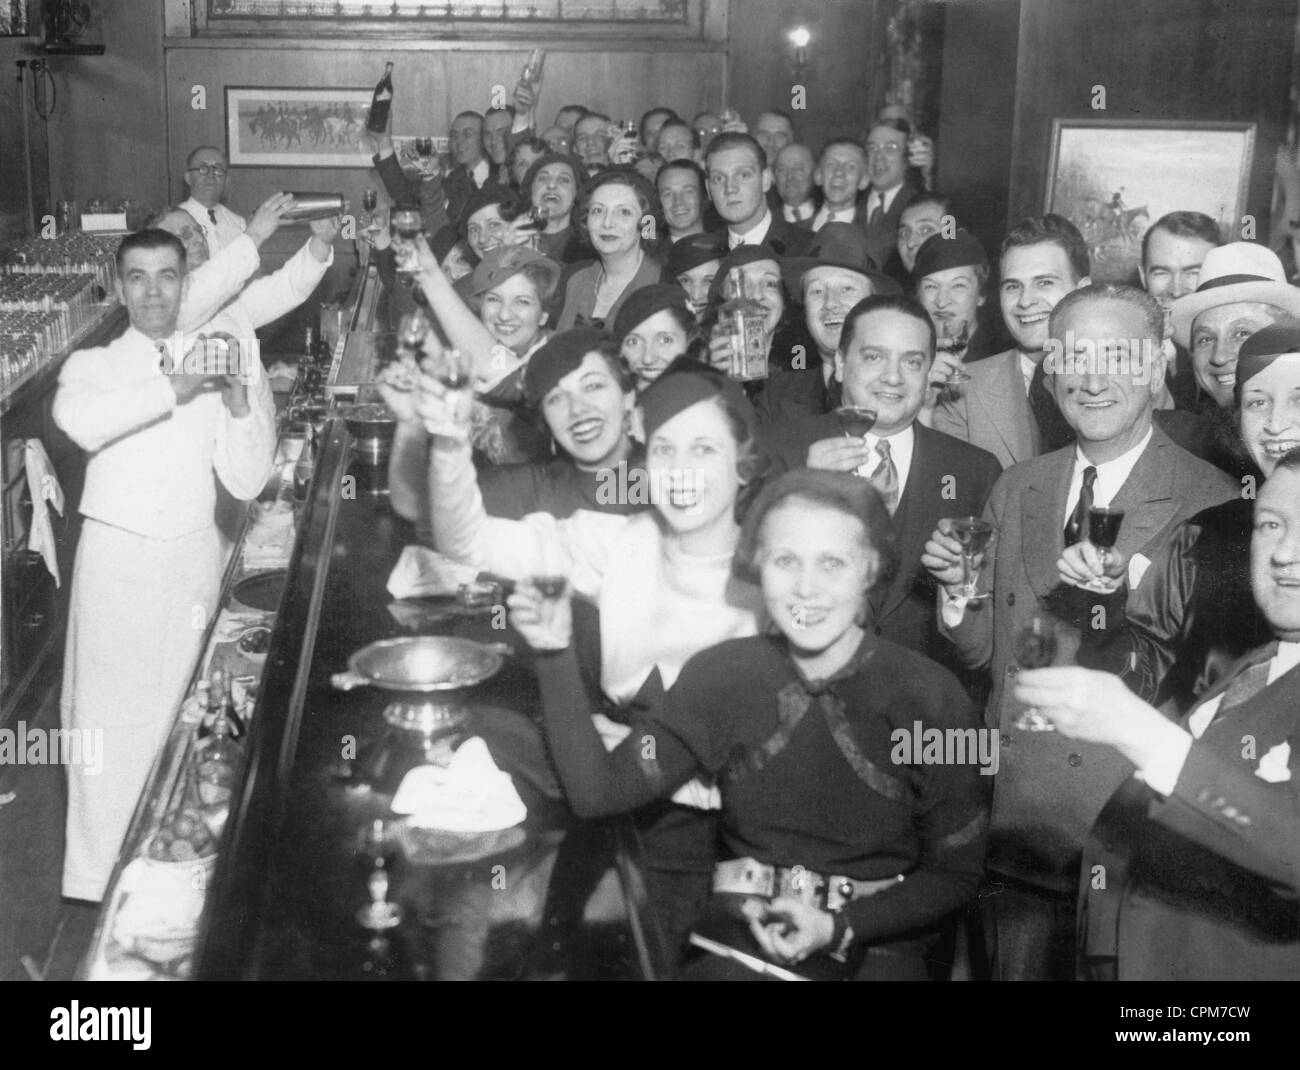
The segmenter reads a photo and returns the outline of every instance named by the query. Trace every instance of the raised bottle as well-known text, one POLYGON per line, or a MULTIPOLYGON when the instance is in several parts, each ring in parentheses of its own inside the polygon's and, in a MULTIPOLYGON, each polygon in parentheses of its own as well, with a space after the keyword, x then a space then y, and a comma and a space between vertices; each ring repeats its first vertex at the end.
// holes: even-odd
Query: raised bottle
POLYGON ((377 134, 382 133, 388 126, 393 95, 392 72, 394 63, 387 61, 384 74, 376 86, 373 94, 366 125, 368 130, 377 134))

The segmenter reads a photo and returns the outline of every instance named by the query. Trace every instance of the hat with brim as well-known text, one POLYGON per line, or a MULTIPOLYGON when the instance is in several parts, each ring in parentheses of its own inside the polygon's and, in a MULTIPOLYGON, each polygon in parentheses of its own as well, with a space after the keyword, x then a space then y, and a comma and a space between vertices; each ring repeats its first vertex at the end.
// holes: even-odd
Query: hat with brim
POLYGON ((896 283, 881 273, 878 266, 868 252, 865 231, 853 224, 833 222, 824 225, 815 235, 808 256, 786 257, 782 264, 783 281, 790 297, 801 304, 803 300, 802 287, 804 277, 812 270, 821 267, 829 267, 853 272, 869 280, 874 294, 902 292, 896 283))
POLYGON ((1171 315, 1175 342, 1185 349, 1190 348, 1191 329, 1197 316, 1208 309, 1235 303, 1266 303, 1280 308, 1292 316, 1300 317, 1300 290, 1288 284, 1282 263, 1273 251, 1259 244, 1248 242, 1235 242, 1212 249, 1207 253, 1200 270, 1200 282, 1195 292, 1178 299, 1172 304, 1171 315))
POLYGON ((780 271, 783 259, 771 246, 764 244, 745 244, 736 247, 722 259, 717 273, 710 286, 707 299, 710 306, 715 306, 724 300, 725 286, 730 271, 735 268, 740 268, 762 261, 773 261, 780 271))
POLYGON ((724 237, 716 233, 700 233, 684 237, 672 243, 667 253, 665 268, 669 275, 675 278, 708 262, 722 260, 727 254, 726 242, 724 237))
POLYGON ((1242 345, 1238 353, 1234 391, 1236 403, 1240 405, 1243 388, 1248 381, 1283 356, 1300 357, 1300 324, 1277 323, 1265 327, 1249 337, 1242 345))
POLYGON ((470 279, 469 290, 472 297, 477 298, 500 285, 530 265, 544 273, 548 280, 548 294, 541 295, 544 303, 555 290, 558 285, 562 269, 559 264, 527 246, 501 246, 487 252, 474 270, 470 279))

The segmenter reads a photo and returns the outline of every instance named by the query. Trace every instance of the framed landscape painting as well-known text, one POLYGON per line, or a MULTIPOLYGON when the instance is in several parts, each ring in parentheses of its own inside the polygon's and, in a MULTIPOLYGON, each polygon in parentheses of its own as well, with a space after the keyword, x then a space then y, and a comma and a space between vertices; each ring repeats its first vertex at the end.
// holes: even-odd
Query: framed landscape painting
POLYGON ((1164 214, 1177 210, 1199 211, 1216 220, 1225 241, 1239 240, 1257 129, 1253 123, 1137 122, 1117 120, 1055 120, 1050 150, 1044 210, 1066 216, 1081 230, 1092 259, 1092 279, 1098 282, 1130 282, 1140 262, 1142 239, 1147 228, 1164 214))
POLYGON ((373 162, 362 140, 373 90, 367 89, 225 87, 227 157, 231 166, 338 167, 369 168, 373 162))

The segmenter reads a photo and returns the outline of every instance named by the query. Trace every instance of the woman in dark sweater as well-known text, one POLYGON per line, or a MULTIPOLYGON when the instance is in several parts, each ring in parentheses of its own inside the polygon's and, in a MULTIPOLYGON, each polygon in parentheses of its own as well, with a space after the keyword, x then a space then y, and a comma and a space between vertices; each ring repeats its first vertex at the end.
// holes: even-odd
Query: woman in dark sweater
MULTIPOLYGON (((536 649, 553 652, 539 658, 548 740, 570 803, 579 814, 591 816, 629 811, 670 793, 700 771, 717 775, 722 798, 724 860, 716 868, 711 906, 696 933, 810 978, 926 979, 926 956, 945 918, 972 898, 982 870, 991 779, 982 775, 970 746, 967 761, 922 761, 918 734, 937 729, 940 737, 974 739, 979 719, 959 683, 944 669, 915 653, 874 636, 866 625, 867 593, 892 569, 896 553, 890 519, 870 483, 837 473, 800 470, 782 475, 761 493, 746 519, 735 561, 739 570, 758 580, 776 633, 725 642, 690 658, 671 690, 642 715, 627 739, 608 755, 594 727, 572 648, 569 594, 547 600, 528 582, 511 597, 512 623, 536 649)), ((686 977, 752 979, 760 974, 728 958, 708 956, 688 964, 686 977)))

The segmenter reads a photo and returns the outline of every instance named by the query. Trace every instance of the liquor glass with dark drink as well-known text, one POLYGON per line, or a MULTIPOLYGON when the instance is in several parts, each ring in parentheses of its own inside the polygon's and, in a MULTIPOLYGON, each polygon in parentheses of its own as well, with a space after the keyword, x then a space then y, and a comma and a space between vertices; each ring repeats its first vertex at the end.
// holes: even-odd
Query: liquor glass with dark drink
POLYGON ((962 596, 969 600, 991 597, 990 593, 978 594, 976 590, 979 572, 975 561, 987 548, 996 530, 996 526, 989 522, 975 517, 962 517, 947 521, 948 533, 960 543, 962 548, 963 574, 962 596))
POLYGON ((855 438, 864 438, 870 431, 874 425, 877 415, 873 410, 855 406, 845 405, 837 408, 835 413, 840 427, 846 437, 855 438))
POLYGON ((1124 514, 1124 510, 1093 505, 1089 510, 1088 521, 1088 541, 1098 548, 1103 559, 1107 557, 1107 552, 1115 546, 1124 514))
MULTIPOLYGON (((1058 654, 1059 643, 1055 627, 1050 617, 1036 611, 1017 633, 1014 648, 1016 665, 1022 670, 1050 667, 1058 654)), ((1037 710, 1028 708, 1021 713, 1014 724, 1017 729, 1025 731, 1056 731, 1055 726, 1037 710)))

